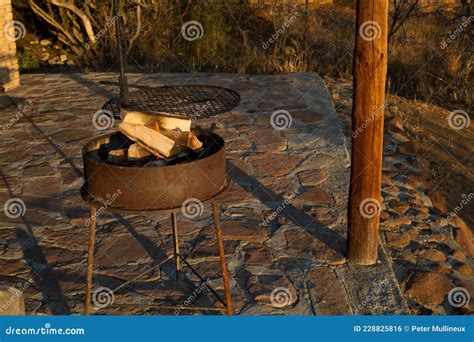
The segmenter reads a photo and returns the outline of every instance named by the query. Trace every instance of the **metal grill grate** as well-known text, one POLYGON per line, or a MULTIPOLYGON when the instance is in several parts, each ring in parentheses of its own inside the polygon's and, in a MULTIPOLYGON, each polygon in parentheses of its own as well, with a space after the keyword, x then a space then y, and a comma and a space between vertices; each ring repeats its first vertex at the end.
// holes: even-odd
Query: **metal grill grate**
MULTIPOLYGON (((236 107, 240 101, 240 95, 234 91, 229 89, 215 86, 191 85, 183 86, 171 86, 157 87, 133 86, 139 89, 129 93, 127 108, 134 110, 146 112, 162 112, 179 115, 187 116, 193 119, 206 118, 211 116, 229 111, 236 107)), ((113 113, 114 117, 120 118, 120 114, 121 104, 119 99, 111 99, 102 108, 113 113)))

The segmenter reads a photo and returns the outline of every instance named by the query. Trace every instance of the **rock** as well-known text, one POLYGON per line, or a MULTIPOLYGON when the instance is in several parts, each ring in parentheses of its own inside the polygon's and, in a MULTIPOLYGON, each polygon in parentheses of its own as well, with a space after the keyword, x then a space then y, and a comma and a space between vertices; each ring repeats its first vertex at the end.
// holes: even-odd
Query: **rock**
POLYGON ((308 109, 304 109, 300 110, 292 110, 290 113, 292 117, 307 124, 316 123, 321 121, 324 119, 324 115, 308 109))
POLYGON ((329 205, 334 203, 334 200, 332 196, 324 190, 317 188, 311 188, 296 197, 296 200, 301 201, 305 201, 312 202, 316 204, 329 205))
POLYGON ((25 310, 23 294, 21 291, 13 287, 8 286, 0 285, 0 315, 25 315, 25 310))
POLYGON ((250 134, 251 136, 251 140, 256 142, 256 147, 258 151, 265 152, 277 152, 284 151, 287 146, 287 142, 285 138, 283 138, 280 132, 276 130, 268 130, 266 127, 264 131, 258 131, 254 134, 250 134))
POLYGON ((462 252, 458 250, 457 250, 452 253, 452 257, 458 260, 459 261, 465 261, 466 259, 466 255, 462 252))
POLYGON ((436 265, 431 268, 434 271, 432 272, 440 273, 448 275, 450 275, 452 272, 451 268, 447 266, 443 265, 436 265))
POLYGON ((445 200, 441 194, 437 191, 436 190, 432 190, 427 194, 431 200, 433 207, 439 209, 442 214, 447 214, 448 212, 447 205, 445 200))
MULTIPOLYGON (((255 223, 236 221, 231 220, 227 221, 222 221, 222 236, 224 240, 231 240, 244 241, 256 243, 261 243, 265 242, 268 238, 268 229, 260 225, 256 221, 255 223)), ((205 229, 203 232, 204 235, 215 235, 213 226, 205 229), (212 229, 212 232, 208 231, 212 229)))
POLYGON ((226 151, 233 151, 231 150, 240 151, 247 151, 252 149, 252 142, 247 139, 246 139, 236 138, 238 139, 226 140, 226 151))
POLYGON ((302 186, 316 186, 321 184, 325 182, 327 178, 326 173, 322 170, 308 170, 306 171, 302 171, 297 174, 299 181, 302 186))
POLYGON ((314 311, 319 315, 348 315, 352 314, 350 303, 345 290, 342 284, 333 271, 327 268, 321 267, 316 267, 309 271, 306 277, 307 281, 306 283, 311 299, 314 311))
POLYGON ((389 206, 390 209, 400 215, 404 214, 404 213, 410 209, 410 205, 411 204, 402 202, 398 202, 394 204, 389 206))
POLYGON ((455 270, 460 274, 465 277, 467 277, 471 276, 472 272, 472 267, 465 263, 461 263, 455 267, 455 270))
MULTIPOLYGON (((109 234, 104 239, 99 242, 99 246, 96 253, 95 264, 99 266, 104 266, 111 267, 144 262, 150 262, 152 257, 149 253, 152 249, 146 248, 142 245, 143 241, 139 242, 136 238, 129 234, 125 235, 119 235, 109 234)), ((153 249, 157 252, 155 247, 153 244, 153 249)))
POLYGON ((248 157, 249 162, 264 176, 268 176, 279 177, 286 175, 294 169, 298 164, 302 160, 300 156, 293 155, 289 155, 273 153, 263 153, 248 157))
POLYGON ((263 267, 267 267, 271 264, 272 260, 271 251, 268 247, 264 246, 259 248, 254 245, 253 244, 254 248, 250 248, 248 247, 244 248, 245 254, 244 261, 245 265, 254 265, 263 267))
POLYGON ((406 225, 408 226, 412 224, 412 221, 408 216, 402 215, 398 216, 393 218, 393 223, 402 225, 400 224, 406 225))
POLYGON ((248 290, 249 292, 256 302, 262 305, 272 307, 283 309, 292 305, 298 300, 298 294, 296 289, 290 280, 286 276, 272 275, 261 275, 259 276, 253 276, 249 278, 248 285, 248 290))
POLYGON ((411 140, 402 134, 398 133, 391 133, 391 137, 401 143, 405 143, 410 141, 411 140))
POLYGON ((299 193, 298 189, 299 185, 296 180, 296 177, 290 176, 292 177, 285 178, 284 180, 278 177, 267 177, 261 180, 261 188, 263 194, 267 194, 271 196, 277 203, 278 201, 278 206, 286 207, 286 205, 292 203, 299 193), (284 204, 284 200, 287 200, 288 203, 284 204))
POLYGON ((423 150, 421 144, 417 142, 411 141, 409 141, 398 145, 398 151, 401 153, 411 156, 415 157, 417 156, 421 156, 423 150))
POLYGON ((332 216, 329 208, 313 207, 308 208, 305 212, 316 218, 318 222, 323 222, 327 225, 330 220, 336 219, 336 217, 332 216))
POLYGON ((287 252, 302 256, 313 256, 317 261, 321 261, 331 265, 339 265, 344 264, 346 260, 341 251, 337 242, 337 237, 334 233, 334 240, 329 247, 325 242, 318 239, 311 234, 300 229, 293 229, 283 232, 287 243, 287 252))
POLYGON ((417 213, 415 217, 418 220, 423 221, 427 219, 431 216, 431 214, 423 212, 422 213, 421 211, 417 213))
POLYGON ((386 220, 381 223, 382 228, 386 230, 392 230, 398 228, 398 223, 393 221, 394 220, 386 220))
POLYGON ((46 176, 41 178, 41 181, 38 181, 38 178, 32 177, 30 178, 26 177, 23 186, 25 196, 26 195, 32 195, 33 197, 37 196, 55 198, 59 198, 61 191, 61 185, 62 181, 60 176, 56 175, 54 176, 46 176))
POLYGON ((420 251, 417 251, 416 254, 420 256, 422 258, 436 262, 443 262, 447 260, 447 259, 444 253, 436 249, 431 248, 433 249, 424 249, 420 251))
POLYGON ((463 220, 457 216, 454 216, 451 221, 454 226, 458 228, 453 230, 453 234, 454 232, 456 242, 462 247, 463 247, 468 254, 472 257, 474 257, 474 237, 472 232, 463 220))
POLYGON ((301 169, 307 169, 312 170, 321 169, 333 166, 337 166, 341 165, 347 161, 345 159, 337 158, 331 155, 323 153, 317 153, 319 154, 309 156, 301 165, 301 169))
POLYGON ((446 295, 448 294, 452 287, 450 281, 445 276, 435 273, 431 273, 418 271, 414 273, 407 291, 409 296, 418 300, 425 305, 440 305, 443 301, 446 295))
POLYGON ((412 240, 411 236, 407 234, 396 232, 385 232, 385 236, 387 244, 391 247, 399 248, 403 248, 409 245, 412 240))
POLYGON ((31 164, 27 165, 24 167, 23 176, 28 177, 40 177, 49 175, 53 176, 55 174, 55 170, 51 167, 50 163, 46 160, 45 161, 38 164, 31 164))
POLYGON ((219 201, 221 201, 227 204, 234 203, 240 203, 244 201, 251 200, 255 198, 254 195, 239 185, 232 182, 229 188, 218 196, 219 201))
MULTIPOLYGON (((204 259, 219 258, 218 249, 217 243, 215 238, 209 238, 201 241, 197 243, 193 251, 190 256, 188 261, 191 260, 200 259, 198 260, 204 259)), ((235 254, 236 249, 239 244, 239 241, 224 241, 224 252, 226 256, 231 256, 235 254)))

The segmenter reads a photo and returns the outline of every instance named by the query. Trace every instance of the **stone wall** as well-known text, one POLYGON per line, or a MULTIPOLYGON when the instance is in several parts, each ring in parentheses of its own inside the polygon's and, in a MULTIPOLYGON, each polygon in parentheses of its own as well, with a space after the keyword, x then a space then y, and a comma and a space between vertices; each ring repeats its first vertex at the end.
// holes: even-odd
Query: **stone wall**
POLYGON ((24 35, 24 27, 15 25, 13 18, 11 0, 0 0, 0 87, 4 90, 9 90, 19 85, 20 83, 19 74, 19 70, 16 52, 16 45, 15 41, 18 36, 24 35))

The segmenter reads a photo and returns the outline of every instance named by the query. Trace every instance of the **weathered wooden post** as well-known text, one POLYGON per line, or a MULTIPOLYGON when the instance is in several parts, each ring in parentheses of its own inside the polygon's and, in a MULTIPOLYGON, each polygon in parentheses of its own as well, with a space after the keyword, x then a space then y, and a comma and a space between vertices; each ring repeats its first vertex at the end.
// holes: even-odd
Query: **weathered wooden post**
POLYGON ((387 37, 388 15, 388 0, 357 0, 355 52, 354 53, 353 80, 352 149, 352 159, 348 217, 348 243, 347 254, 349 261, 359 264, 366 265, 374 264, 377 259, 377 253, 381 204, 381 181, 385 88, 387 64, 387 37))

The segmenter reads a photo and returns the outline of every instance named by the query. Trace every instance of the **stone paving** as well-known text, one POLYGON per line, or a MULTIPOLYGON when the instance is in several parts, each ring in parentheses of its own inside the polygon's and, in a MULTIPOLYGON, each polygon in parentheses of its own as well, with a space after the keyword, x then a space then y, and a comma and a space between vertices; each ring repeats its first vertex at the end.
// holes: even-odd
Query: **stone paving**
MULTIPOLYGON (((406 314, 409 310, 401 293, 389 256, 381 247, 379 263, 369 267, 349 265, 344 257, 349 166, 348 142, 343 133, 341 122, 323 80, 314 73, 262 76, 219 74, 182 74, 130 75, 130 82, 151 85, 195 83, 229 87, 241 93, 242 103, 232 112, 196 122, 206 128, 216 123, 216 132, 225 138, 231 186, 219 199, 225 244, 231 276, 231 285, 236 314, 330 315, 335 314, 406 314), (275 128, 270 117, 277 109, 291 112, 291 124, 275 128)), ((105 101, 116 94, 116 88, 98 85, 99 80, 116 80, 117 75, 109 73, 59 75, 23 75, 21 87, 10 93, 22 107, 1 110, 2 139, 0 164, 2 171, 1 203, 10 204, 10 212, 4 211, 1 216, 0 245, 0 283, 19 287, 24 292, 28 314, 80 314, 83 308, 87 235, 88 208, 81 199, 79 189, 83 182, 81 148, 85 142, 102 133, 93 126, 92 117, 105 101), (20 199, 25 205, 24 216, 13 211, 12 198, 20 199)), ((172 251, 171 222, 167 215, 122 215, 103 213, 98 220, 94 285, 94 314, 189 314, 186 310, 177 311, 160 307, 174 305, 219 307, 217 300, 202 289, 198 279, 189 272, 176 283, 174 277, 172 260, 163 262, 172 251), (144 273, 133 285, 125 282, 144 273)), ((216 243, 213 234, 210 206, 206 205, 203 213, 197 220, 189 220, 178 213, 181 249, 193 266, 222 294, 216 243)))
MULTIPOLYGON (((403 108, 414 108, 410 101, 396 96, 388 96, 386 103, 383 176, 382 182, 383 210, 381 214, 381 237, 384 248, 390 257, 392 266, 411 312, 415 314, 474 314, 474 278, 473 274, 474 240, 472 231, 460 217, 447 210, 447 203, 438 190, 440 185, 429 180, 430 168, 427 152, 415 141, 409 139, 401 118, 402 114, 408 116, 410 112, 402 113, 403 108)), ((346 136, 350 137, 351 132, 352 84, 345 80, 334 80, 329 78, 325 80, 331 93, 346 136)), ((459 211, 467 210, 466 205, 474 196, 473 189, 465 188, 464 202, 455 205, 459 211)), ((438 115, 449 116, 440 109, 438 115)), ((464 158, 452 158, 463 163, 464 158)), ((456 132, 450 131, 451 137, 455 137, 456 132)))

